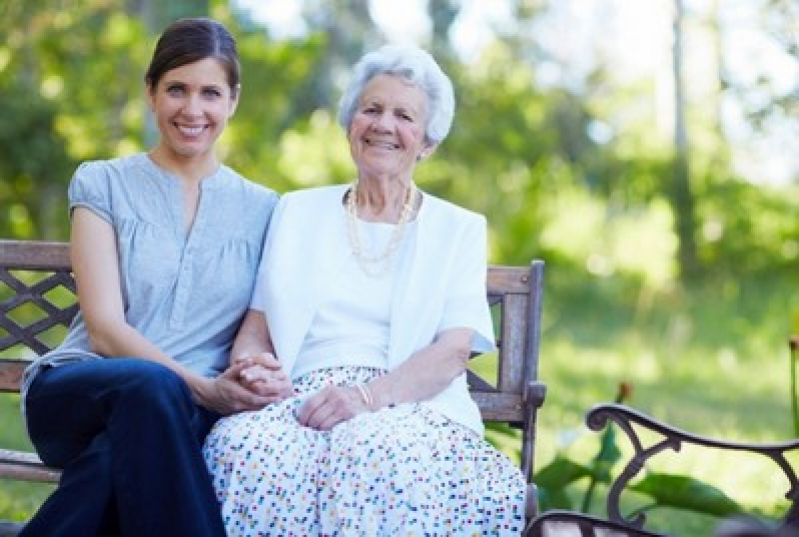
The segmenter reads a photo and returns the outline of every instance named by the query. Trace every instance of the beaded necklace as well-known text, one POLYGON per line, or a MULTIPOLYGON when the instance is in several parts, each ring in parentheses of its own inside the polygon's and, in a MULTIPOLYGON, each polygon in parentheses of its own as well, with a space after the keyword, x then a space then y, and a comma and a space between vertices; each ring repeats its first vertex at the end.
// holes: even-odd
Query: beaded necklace
POLYGON ((384 252, 378 255, 370 256, 363 251, 358 228, 357 213, 358 184, 357 180, 350 189, 346 202, 348 217, 348 234, 352 250, 358 264, 365 274, 371 277, 378 277, 383 275, 389 268, 393 257, 401 242, 406 225, 413 210, 416 197, 416 188, 412 182, 407 190, 405 200, 398 223, 393 230, 384 252))

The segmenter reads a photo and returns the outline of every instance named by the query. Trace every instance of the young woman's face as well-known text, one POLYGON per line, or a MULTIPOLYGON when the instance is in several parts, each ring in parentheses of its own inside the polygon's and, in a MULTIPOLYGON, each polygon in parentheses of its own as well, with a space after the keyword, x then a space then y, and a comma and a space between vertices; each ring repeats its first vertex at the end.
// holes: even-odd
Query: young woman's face
POLYGON ((426 96, 421 89, 400 77, 382 74, 371 79, 364 88, 359 100, 356 111, 350 126, 348 137, 353 158, 360 171, 365 173, 399 175, 411 173, 420 155, 425 149, 425 131, 427 112, 426 105, 427 101, 426 96))
POLYGON ((210 155, 214 145, 236 108, 238 95, 232 91, 228 84, 226 71, 216 59, 207 58, 182 66, 166 72, 160 79, 157 85, 148 92, 151 109, 154 113, 161 136, 160 146, 169 157, 177 159, 190 159, 210 155))

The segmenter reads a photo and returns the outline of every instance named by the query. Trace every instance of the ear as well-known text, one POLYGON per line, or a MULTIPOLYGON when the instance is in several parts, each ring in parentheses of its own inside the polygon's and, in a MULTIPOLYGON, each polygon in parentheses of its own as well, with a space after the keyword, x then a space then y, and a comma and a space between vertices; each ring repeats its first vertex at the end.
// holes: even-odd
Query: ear
POLYGON ((152 87, 149 82, 145 82, 145 92, 148 105, 151 112, 155 112, 155 94, 156 88, 152 87))
POLYGON ((417 157, 417 160, 420 161, 429 157, 434 153, 438 146, 438 144, 428 142, 417 157))
POLYGON ((229 109, 228 118, 233 116, 237 108, 239 102, 241 91, 241 85, 239 84, 231 94, 231 103, 229 109))

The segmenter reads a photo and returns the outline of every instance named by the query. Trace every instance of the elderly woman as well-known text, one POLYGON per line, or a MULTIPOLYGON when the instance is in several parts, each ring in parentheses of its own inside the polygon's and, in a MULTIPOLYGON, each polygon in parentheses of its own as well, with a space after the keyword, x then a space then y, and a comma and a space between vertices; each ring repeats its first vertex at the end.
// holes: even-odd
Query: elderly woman
MULTIPOLYGON (((284 195, 275 210, 252 303, 233 348, 233 361, 271 351, 293 382, 294 395, 261 410, 224 418, 213 428, 204 448, 229 535, 430 535, 519 534, 523 525, 524 478, 513 463, 484 440, 479 410, 468 393, 465 371, 470 352, 492 350, 493 330, 486 298, 486 219, 419 190, 412 179, 416 164, 429 156, 449 132, 455 106, 451 83, 430 55, 417 48, 386 46, 361 58, 340 104, 339 121, 345 128, 358 175, 353 184, 309 189, 284 195)), ((245 383, 270 384, 276 371, 253 365, 241 372, 245 383)))

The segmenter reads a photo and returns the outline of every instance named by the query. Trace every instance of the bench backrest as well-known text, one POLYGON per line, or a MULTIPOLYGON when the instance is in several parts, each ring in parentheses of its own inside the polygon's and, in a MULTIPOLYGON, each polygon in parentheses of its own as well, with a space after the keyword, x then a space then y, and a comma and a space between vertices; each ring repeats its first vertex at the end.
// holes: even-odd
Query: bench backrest
MULTIPOLYGON (((532 474, 534 456, 536 412, 544 400, 544 387, 538 380, 539 349, 544 266, 543 261, 534 261, 526 267, 490 266, 488 273, 488 297, 496 323, 498 352, 494 362, 479 368, 480 374, 469 370, 469 385, 473 396, 480 408, 484 420, 509 423, 522 429, 522 469, 528 477, 532 474)), ((11 392, 18 391, 23 370, 31 359, 51 349, 61 341, 71 320, 78 311, 67 243, 0 240, 0 391, 11 392)))

